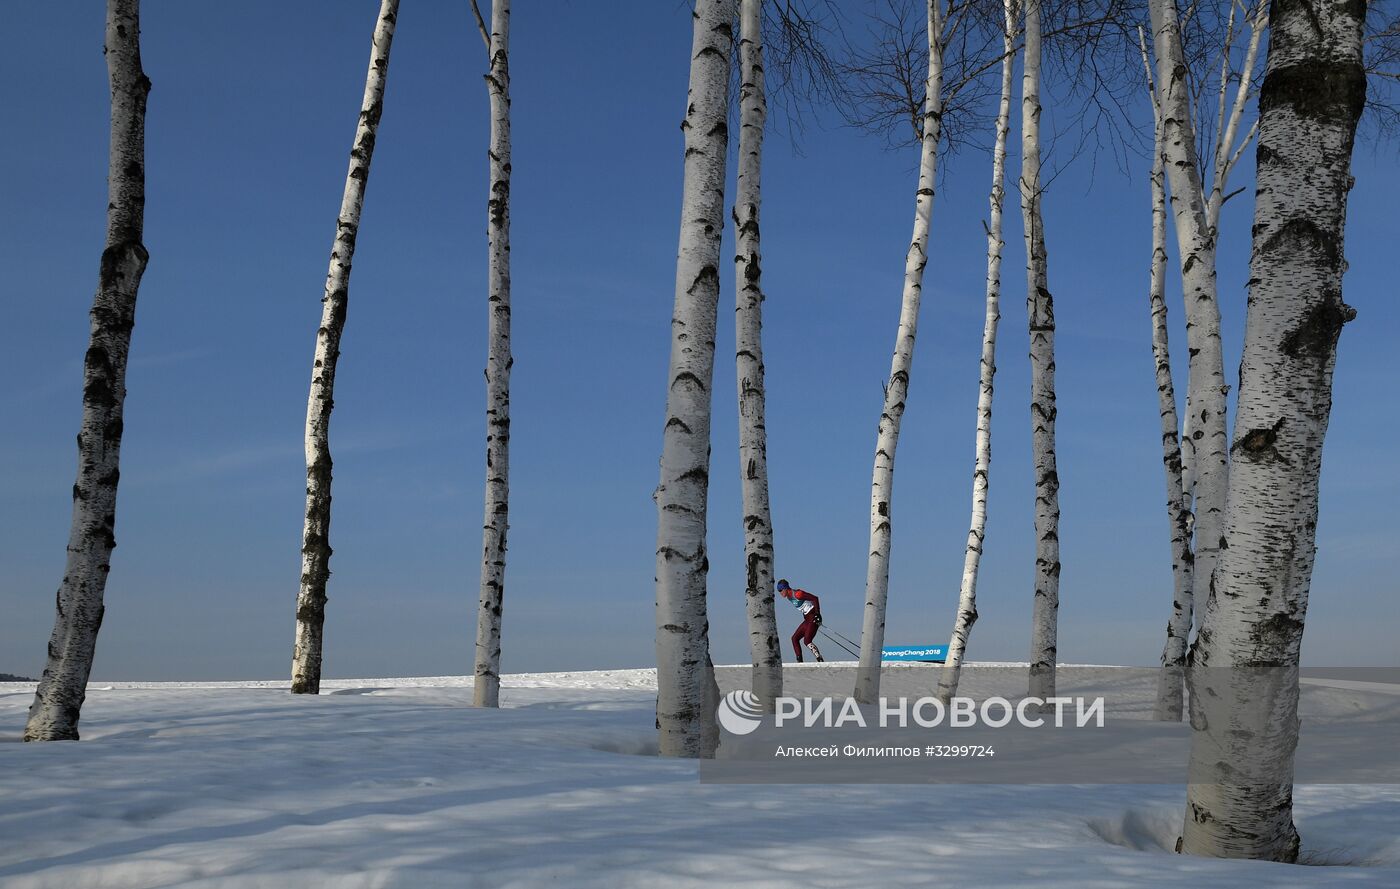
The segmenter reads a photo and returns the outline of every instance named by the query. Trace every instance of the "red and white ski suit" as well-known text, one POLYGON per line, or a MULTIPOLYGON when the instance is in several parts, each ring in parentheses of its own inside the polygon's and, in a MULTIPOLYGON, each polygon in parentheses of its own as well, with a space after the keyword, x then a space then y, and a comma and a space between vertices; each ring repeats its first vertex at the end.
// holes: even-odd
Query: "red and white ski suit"
POLYGON ((812 646, 821 620, 821 615, 818 597, 801 589, 791 588, 782 592, 782 595, 795 603, 801 610, 804 616, 803 621, 791 638, 797 661, 803 662, 802 645, 812 646))

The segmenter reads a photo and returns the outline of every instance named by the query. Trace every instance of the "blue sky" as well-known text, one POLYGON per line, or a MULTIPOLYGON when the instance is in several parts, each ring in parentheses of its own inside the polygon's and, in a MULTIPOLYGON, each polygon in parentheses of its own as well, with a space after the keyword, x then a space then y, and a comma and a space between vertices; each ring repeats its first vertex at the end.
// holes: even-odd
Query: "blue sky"
MULTIPOLYGON (((278 678, 289 672, 303 499, 302 427, 319 303, 377 3, 211 4, 148 0, 143 11, 143 60, 150 79, 146 240, 152 259, 141 289, 129 377, 117 539, 95 679, 278 678)), ((653 661, 655 505, 672 301, 690 22, 685 4, 632 0, 601 16, 593 3, 518 4, 512 30, 514 351, 511 526, 502 666, 508 671, 643 666, 653 661)), ((332 431, 336 468, 325 658, 329 677, 469 673, 478 582, 484 445, 486 60, 465 2, 406 2, 402 9, 354 269, 332 431)), ((868 530, 868 486, 881 393, 897 321, 918 157, 820 118, 808 125, 800 153, 773 133, 766 154, 763 226, 770 463, 778 574, 821 596, 829 625, 858 633, 868 530)), ((101 2, 17 5, 0 89, 9 124, 0 148, 0 301, 0 671, 40 672, 66 543, 87 320, 104 230, 107 112, 101 2)), ((1046 197, 1051 286, 1057 300, 1062 531, 1061 660, 1153 664, 1161 648, 1171 583, 1145 290, 1150 232, 1144 158, 1125 174, 1106 158, 1069 165, 1046 197)), ((1319 550, 1303 654, 1311 664, 1390 664, 1400 623, 1400 481, 1392 356, 1400 319, 1393 293, 1394 147, 1360 147, 1347 236, 1346 300, 1360 311, 1342 339, 1323 481, 1319 550)), ((888 641, 945 642, 952 623, 968 519, 983 291, 988 161, 971 151, 950 159, 940 186, 911 391, 897 461, 888 641)), ((1009 204, 989 525, 971 658, 1024 660, 1029 643, 1033 542, 1023 262, 1017 209, 1009 204)), ((719 663, 746 660, 730 276, 724 276, 718 348, 710 520, 712 646, 719 663)), ((1220 274, 1228 368, 1239 362, 1251 206, 1246 193, 1226 207, 1220 274)), ((1185 370, 1179 301, 1172 304, 1178 371, 1185 370)))

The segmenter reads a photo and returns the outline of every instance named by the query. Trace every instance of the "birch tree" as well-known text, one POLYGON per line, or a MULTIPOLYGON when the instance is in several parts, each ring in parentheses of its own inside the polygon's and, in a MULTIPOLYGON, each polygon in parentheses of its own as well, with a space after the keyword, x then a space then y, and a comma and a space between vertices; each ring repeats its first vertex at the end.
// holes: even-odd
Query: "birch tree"
POLYGON ((943 20, 938 0, 927 0, 928 65, 922 125, 920 163, 913 230, 906 258, 900 315, 889 378, 885 386, 884 399, 879 422, 871 487, 870 536, 860 654, 854 693, 858 703, 873 704, 879 698, 881 654, 883 649, 891 540, 891 508, 895 454, 908 391, 929 240, 941 130, 943 20))
POLYGON ((782 694, 782 658, 774 608, 773 539, 769 501, 766 446, 764 367, 762 349, 762 305, 760 237, 761 153, 767 112, 763 57, 762 0, 740 0, 740 110, 739 163, 733 219, 736 227, 736 362, 739 411, 740 458, 745 546, 747 617, 751 651, 753 692, 771 709, 782 694))
POLYGON ((1226 397, 1215 274, 1215 242, 1207 214, 1206 198, 1196 147, 1196 134, 1191 115, 1191 97, 1186 78, 1188 70, 1175 0, 1149 0, 1157 71, 1157 103, 1162 120, 1163 141, 1179 255, 1179 266, 1185 302, 1189 361, 1186 432, 1183 439, 1186 490, 1195 496, 1196 558, 1200 577, 1208 578, 1218 551, 1228 475, 1228 437, 1226 429, 1226 397))
POLYGON ((109 77, 111 103, 107 227, 96 292, 90 315, 90 339, 84 362, 82 419, 78 436, 78 466, 64 576, 56 595, 56 617, 44 669, 23 735, 25 741, 77 740, 79 719, 104 611, 103 599, 115 540, 114 534, 127 362, 139 285, 149 258, 143 239, 145 195, 145 115, 150 83, 141 65, 139 0, 107 0, 104 47, 109 77))
POLYGON ((1159 675, 1155 719, 1179 722, 1182 718, 1184 672, 1193 603, 1192 585, 1193 557, 1191 542, 1192 513, 1189 499, 1185 494, 1176 397, 1171 369, 1165 294, 1167 255, 1165 164, 1163 145, 1163 118, 1155 90, 1146 43, 1139 29, 1139 41, 1154 113, 1154 138, 1153 163, 1150 179, 1152 202, 1152 249, 1150 265, 1149 305, 1152 328, 1152 344, 1161 423, 1161 439, 1173 562, 1173 601, 1159 675))
POLYGON ((1048 288, 1048 264, 1042 212, 1043 191, 1040 174, 1040 133, 1041 9, 1039 0, 1026 0, 1024 11, 1024 55, 1022 83, 1022 163, 1020 193, 1027 261, 1027 313, 1030 342, 1032 445, 1036 484, 1035 513, 1036 550, 1029 690, 1029 696, 1047 698, 1055 695, 1059 574, 1059 515, 1055 436, 1056 413, 1054 340, 1055 326, 1053 298, 1048 288))
POLYGON ((1259 136, 1248 304, 1223 552, 1216 567, 1191 656, 1191 760, 1182 851, 1209 856, 1295 861, 1300 841, 1292 819, 1292 763, 1298 735, 1298 662, 1314 558, 1322 448, 1330 413, 1332 376, 1341 327, 1356 315, 1342 300, 1345 214, 1355 130, 1367 98, 1361 41, 1366 4, 1335 0, 1274 0, 1265 76, 1259 98, 1259 136))
POLYGON ((336 367, 348 303, 348 288, 355 245, 380 115, 399 0, 382 0, 374 33, 366 83, 333 244, 322 304, 322 316, 316 339, 305 429, 305 453, 307 469, 306 504, 302 546, 302 570, 297 604, 291 692, 319 694, 322 660, 322 639, 331 548, 329 544, 332 468, 329 435, 336 367))
MULTIPOLYGON (((1162 429, 1172 536, 1174 591, 1158 686, 1157 719, 1181 719, 1185 653, 1195 602, 1205 595, 1218 552, 1229 470, 1228 435, 1225 428, 1228 387, 1224 380, 1215 271, 1219 224, 1229 177, 1255 133, 1257 124, 1240 134, 1261 40, 1267 25, 1267 7, 1261 2, 1250 14, 1244 62, 1237 75, 1231 69, 1230 54, 1237 38, 1237 3, 1230 6, 1221 55, 1209 192, 1196 150, 1199 135, 1192 121, 1188 66, 1174 0, 1151 0, 1157 70, 1153 93, 1159 156, 1170 183, 1187 322, 1189 371, 1185 426, 1181 437, 1180 478, 1185 514, 1171 506, 1176 427, 1162 429), (1232 97, 1228 87, 1238 80, 1232 97)), ((1168 397, 1175 414, 1175 394, 1162 389, 1163 377, 1170 386, 1170 361, 1166 336, 1165 301, 1154 301, 1154 351, 1164 424, 1168 397)), ((1157 254, 1154 224, 1154 265, 1157 254)))
POLYGON ((736 0, 697 0, 693 17, 693 40, 686 116, 681 126, 684 134, 684 179, 660 481, 655 495, 658 511, 656 566, 656 642, 658 681, 657 720, 661 756, 711 756, 718 739, 714 708, 718 704, 708 640, 706 527, 712 385, 726 168, 728 95, 736 0))
POLYGON ((486 470, 482 560, 475 661, 474 702, 477 707, 499 707, 501 628, 508 526, 509 388, 512 359, 510 345, 510 255, 509 251, 511 154, 509 72, 508 63, 510 0, 493 0, 491 25, 489 31, 476 1, 472 0, 472 9, 488 53, 491 70, 485 77, 490 101, 491 125, 489 152, 490 178, 488 205, 488 322, 486 470))
MULTIPOLYGON (((1188 346, 1188 387, 1183 438, 1183 486, 1187 496, 1193 498, 1193 599, 1203 599, 1219 552, 1229 473, 1229 438, 1226 426, 1228 385, 1224 376, 1216 279, 1217 226, 1227 177, 1245 147, 1232 145, 1248 96, 1249 74, 1242 76, 1231 111, 1226 112, 1228 78, 1221 79, 1218 111, 1220 118, 1213 160, 1213 183, 1207 193, 1197 150, 1197 132, 1192 120, 1188 67, 1182 40, 1181 24, 1174 0, 1149 0, 1156 60, 1156 94, 1162 120, 1162 136, 1185 303, 1188 346)), ((1250 72, 1266 21, 1263 8, 1254 15, 1250 50, 1245 72, 1250 72)), ((1233 11, 1226 37, 1226 65, 1234 33, 1233 11)))
POLYGON ((1005 172, 1015 52, 1016 16, 1012 0, 1004 0, 1004 54, 1001 61, 1001 87, 992 153, 993 169, 987 236, 986 306, 980 365, 976 436, 976 461, 973 476, 971 520, 960 587, 958 609, 945 663, 940 675, 938 694, 946 705, 956 694, 965 650, 971 630, 977 619, 976 587, 987 522, 987 502, 991 456, 991 421, 994 384, 996 337, 999 319, 1000 269, 1004 244, 1002 240, 1005 172))

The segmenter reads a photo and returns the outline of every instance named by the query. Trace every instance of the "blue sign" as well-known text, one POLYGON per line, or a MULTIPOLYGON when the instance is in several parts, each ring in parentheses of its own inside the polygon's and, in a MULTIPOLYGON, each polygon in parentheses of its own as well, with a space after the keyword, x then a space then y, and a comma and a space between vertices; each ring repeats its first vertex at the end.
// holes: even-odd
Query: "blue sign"
POLYGON ((886 647, 882 649, 882 661, 943 663, 946 659, 948 645, 928 645, 926 646, 912 646, 886 647))

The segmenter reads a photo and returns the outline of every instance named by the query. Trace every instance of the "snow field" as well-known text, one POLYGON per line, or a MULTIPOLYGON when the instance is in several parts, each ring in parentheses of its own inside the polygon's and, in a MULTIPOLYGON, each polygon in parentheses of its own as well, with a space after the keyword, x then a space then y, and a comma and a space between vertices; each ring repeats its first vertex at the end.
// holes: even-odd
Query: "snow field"
MULTIPOLYGON (((96 889, 330 887, 344 889, 424 889, 428 887, 792 887, 955 886, 983 887, 1264 886, 1400 886, 1400 786, 1299 786, 1295 805, 1306 861, 1367 865, 1311 867, 1199 859, 1171 854, 1185 794, 1180 785, 952 786, 700 785, 696 763, 655 757, 654 674, 647 669, 505 676, 500 712, 472 709, 470 677, 327 681, 319 697, 289 695, 285 683, 105 683, 90 689, 79 743, 17 744, 34 684, 0 684, 0 888, 8 889, 96 889)), ((1347 701, 1375 690, 1307 688, 1310 712, 1347 711, 1347 701)), ((786 671, 790 694, 822 693, 822 667, 786 671)), ((1114 689, 1114 674, 1105 668, 1102 686, 1114 689)), ((729 686, 743 671, 720 671, 729 686)))

